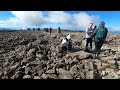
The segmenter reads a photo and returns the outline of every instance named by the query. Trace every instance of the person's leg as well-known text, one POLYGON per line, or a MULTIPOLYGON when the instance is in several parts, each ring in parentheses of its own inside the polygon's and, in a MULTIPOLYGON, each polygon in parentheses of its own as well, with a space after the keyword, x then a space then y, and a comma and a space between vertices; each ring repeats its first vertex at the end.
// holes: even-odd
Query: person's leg
POLYGON ((92 51, 92 38, 90 38, 90 47, 92 51))
POLYGON ((97 54, 97 58, 100 53, 101 49, 101 48, 103 44, 103 42, 99 42, 99 44, 97 54))
POLYGON ((86 46, 87 48, 90 41, 89 38, 86 38, 86 46))
POLYGON ((94 51, 95 57, 96 59, 97 55, 99 48, 99 42, 95 42, 95 50, 94 51))
POLYGON ((67 51, 67 48, 65 44, 63 45, 62 46, 62 51, 65 52, 67 51))
POLYGON ((72 45, 70 41, 69 43, 69 47, 68 47, 71 52, 72 49, 72 45))

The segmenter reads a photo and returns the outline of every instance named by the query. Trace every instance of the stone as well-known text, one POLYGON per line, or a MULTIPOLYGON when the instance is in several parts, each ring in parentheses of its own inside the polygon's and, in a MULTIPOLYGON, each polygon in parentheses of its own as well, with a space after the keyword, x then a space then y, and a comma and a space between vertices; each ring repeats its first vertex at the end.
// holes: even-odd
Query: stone
POLYGON ((40 54, 37 54, 36 57, 43 60, 48 60, 48 57, 47 56, 43 54, 44 55, 40 54))
POLYGON ((119 76, 120 74, 120 70, 117 72, 116 72, 119 76))
POLYGON ((49 59, 48 64, 52 64, 54 61, 55 60, 50 60, 49 59))
POLYGON ((86 74, 86 79, 94 79, 94 75, 95 77, 94 72, 95 71, 88 71, 86 74))
POLYGON ((86 67, 84 68, 89 70, 89 62, 86 62, 84 66, 86 67))
POLYGON ((4 76, 4 77, 1 78, 3 79, 8 79, 8 76, 4 76))
POLYGON ((29 51, 32 47, 33 46, 31 42, 28 44, 28 49, 29 51))
POLYGON ((42 62, 40 60, 37 60, 30 62, 30 65, 38 65, 42 62))
POLYGON ((79 68, 77 69, 84 69, 84 64, 80 64, 76 66, 79 68))
POLYGON ((62 47, 58 46, 56 48, 56 52, 61 53, 62 51, 62 47))
POLYGON ((12 70, 15 70, 19 65, 20 67, 20 63, 18 62, 17 61, 14 65, 10 66, 11 71, 12 70))
POLYGON ((92 62, 89 62, 89 70, 93 70, 94 69, 93 64, 92 62))
POLYGON ((120 77, 117 73, 113 73, 112 75, 114 78, 115 79, 120 79, 120 77))
POLYGON ((115 64, 115 60, 108 60, 108 63, 111 64, 115 64))
POLYGON ((77 66, 76 65, 72 66, 72 67, 70 71, 70 73, 74 75, 75 74, 77 73, 77 66))
POLYGON ((23 79, 31 79, 31 76, 29 75, 25 75, 24 74, 23 79))
POLYGON ((35 71, 39 71, 42 70, 42 63, 41 63, 35 67, 34 68, 35 71))
POLYGON ((105 75, 105 79, 113 79, 115 78, 111 75, 107 75, 106 77, 105 75))
POLYGON ((76 57, 78 59, 83 59, 92 58, 92 54, 90 53, 89 53, 82 51, 77 51, 79 52, 72 53, 68 53, 67 57, 68 56, 72 56, 70 57, 75 58, 76 57))
POLYGON ((24 75, 24 73, 20 71, 16 72, 11 78, 12 79, 22 79, 24 75))
POLYGON ((62 69, 60 69, 58 70, 59 76, 59 78, 62 79, 73 79, 73 78, 70 73, 70 72, 67 71, 62 69))
POLYGON ((109 74, 107 72, 102 70, 102 76, 105 76, 109 74))
POLYGON ((34 76, 34 79, 40 79, 40 77, 38 76, 34 76))
POLYGON ((21 62, 21 65, 25 65, 30 61, 28 59, 24 58, 23 59, 21 62))
POLYGON ((55 51, 57 49, 53 46, 51 46, 51 51, 55 51))
POLYGON ((51 65, 47 65, 47 70, 49 70, 53 68, 51 65))
POLYGON ((39 70, 41 71, 38 71, 38 75, 41 76, 43 74, 43 70, 39 70))
POLYGON ((31 68, 28 66, 26 66, 25 69, 25 73, 26 75, 30 73, 29 72, 31 71, 31 68))
POLYGON ((73 57, 70 55, 66 54, 65 58, 64 56, 65 60, 71 59, 73 57))
POLYGON ((77 64, 79 62, 76 57, 73 59, 73 62, 77 64))
POLYGON ((100 68, 106 68, 110 65, 106 63, 102 63, 102 67, 100 68))
POLYGON ((117 61, 117 63, 120 67, 120 61, 117 61))
POLYGON ((0 72, 0 79, 4 74, 4 73, 1 69, 0 72))
POLYGON ((92 54, 90 53, 84 52, 80 52, 79 59, 83 59, 92 58, 92 54))
POLYGON ((105 70, 108 74, 113 73, 114 73, 114 69, 110 68, 106 68, 105 70))
POLYGON ((53 69, 47 71, 44 73, 49 74, 55 74, 55 70, 51 70, 53 69))
POLYGON ((44 58, 43 57, 43 55, 41 54, 37 54, 36 57, 40 59, 44 58))
POLYGON ((48 75, 44 73, 41 75, 42 80, 43 79, 48 79, 48 75))
POLYGON ((120 71, 120 66, 118 66, 118 67, 120 71))
POLYGON ((60 79, 56 76, 58 75, 52 74, 48 74, 48 78, 53 79, 60 79))
POLYGON ((41 46, 40 44, 40 50, 45 50, 46 49, 46 45, 42 44, 41 46))
POLYGON ((11 64, 9 62, 5 62, 3 66, 3 67, 7 67, 11 64))
POLYGON ((29 54, 35 54, 36 53, 38 49, 37 48, 33 48, 29 50, 29 54))
POLYGON ((102 68, 102 62, 98 60, 96 60, 98 61, 94 64, 98 66, 97 67, 98 70, 102 68))

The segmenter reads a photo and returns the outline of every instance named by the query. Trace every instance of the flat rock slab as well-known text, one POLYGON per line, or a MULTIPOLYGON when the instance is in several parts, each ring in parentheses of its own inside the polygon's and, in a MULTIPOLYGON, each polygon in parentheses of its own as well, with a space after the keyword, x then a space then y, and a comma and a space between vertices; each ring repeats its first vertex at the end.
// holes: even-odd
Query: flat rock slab
POLYGON ((83 59, 92 58, 92 54, 87 52, 81 51, 77 51, 79 52, 68 53, 66 57, 70 57, 75 58, 75 57, 79 59, 83 59))

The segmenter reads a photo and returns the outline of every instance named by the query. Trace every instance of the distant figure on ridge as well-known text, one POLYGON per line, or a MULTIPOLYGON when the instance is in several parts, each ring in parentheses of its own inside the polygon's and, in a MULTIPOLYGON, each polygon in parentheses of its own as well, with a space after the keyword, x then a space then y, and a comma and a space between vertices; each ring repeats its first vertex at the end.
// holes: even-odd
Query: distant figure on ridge
POLYGON ((61 28, 59 26, 58 29, 57 33, 61 33, 61 28))
POLYGON ((50 34, 51 36, 52 30, 51 26, 49 30, 50 34))

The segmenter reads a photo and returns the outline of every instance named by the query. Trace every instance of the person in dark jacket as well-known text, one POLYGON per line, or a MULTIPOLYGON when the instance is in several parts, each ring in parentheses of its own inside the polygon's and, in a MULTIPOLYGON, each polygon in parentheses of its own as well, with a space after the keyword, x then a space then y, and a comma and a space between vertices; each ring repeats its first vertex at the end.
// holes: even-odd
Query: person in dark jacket
POLYGON ((51 31, 49 31, 51 36, 52 30, 51 26, 49 30, 51 31))
POLYGON ((106 22, 102 21, 99 26, 95 31, 93 35, 94 39, 95 37, 94 43, 95 41, 95 50, 94 55, 95 53, 95 58, 98 58, 99 53, 100 55, 101 48, 103 44, 106 39, 106 38, 108 31, 109 30, 105 27, 105 23, 106 22))

